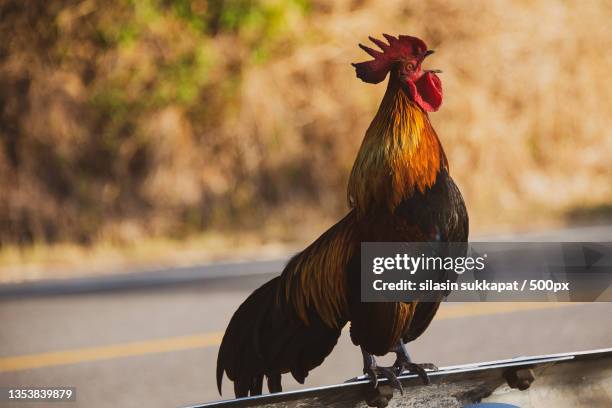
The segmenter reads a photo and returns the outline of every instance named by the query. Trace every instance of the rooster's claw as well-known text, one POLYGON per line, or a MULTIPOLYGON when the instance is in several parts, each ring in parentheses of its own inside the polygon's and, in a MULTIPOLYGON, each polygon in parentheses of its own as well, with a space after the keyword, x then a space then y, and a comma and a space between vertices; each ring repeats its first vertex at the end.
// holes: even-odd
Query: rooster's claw
POLYGON ((425 385, 429 385, 431 381, 430 380, 426 370, 431 371, 438 371, 438 367, 433 364, 429 363, 423 363, 419 364, 403 359, 399 359, 394 363, 393 367, 396 371, 396 373, 399 377, 405 370, 410 373, 417 374, 421 379, 425 385))
POLYGON ((380 367, 375 365, 375 363, 364 370, 364 374, 368 375, 370 377, 373 387, 376 388, 378 387, 378 378, 382 377, 386 378, 389 382, 389 384, 392 388, 397 389, 403 396, 403 388, 396 375, 394 371, 393 367, 380 367))
POLYGON ((376 390, 379 384, 378 378, 381 376, 387 379, 390 387, 397 389, 403 395, 403 388, 396 375, 394 367, 379 367, 373 355, 369 353, 362 347, 361 349, 364 363, 363 369, 363 373, 370 377, 373 386, 376 390))

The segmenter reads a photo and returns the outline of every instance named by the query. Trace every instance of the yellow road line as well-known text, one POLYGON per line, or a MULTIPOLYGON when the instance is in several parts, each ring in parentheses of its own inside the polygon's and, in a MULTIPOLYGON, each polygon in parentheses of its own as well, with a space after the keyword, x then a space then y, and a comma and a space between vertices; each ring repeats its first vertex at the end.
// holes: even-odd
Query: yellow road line
MULTIPOLYGON (((220 345, 223 332, 215 332, 194 335, 142 341, 94 347, 34 354, 5 357, 0 357, 0 372, 10 372, 31 369, 73 364, 151 354, 203 348, 220 345)), ((545 309, 576 305, 576 303, 490 303, 477 303, 445 304, 437 314, 436 319, 450 319, 473 316, 481 316, 532 310, 545 309)))
POLYGON ((573 306, 582 304, 583 303, 560 302, 476 302, 472 303, 444 303, 434 319, 449 319, 476 316, 482 316, 516 312, 546 309, 573 306))
POLYGON ((7 372, 46 367, 120 358, 125 357, 170 352, 208 347, 220 344, 223 332, 217 332, 197 335, 176 337, 154 340, 148 340, 128 343, 78 349, 0 358, 0 372, 7 372))

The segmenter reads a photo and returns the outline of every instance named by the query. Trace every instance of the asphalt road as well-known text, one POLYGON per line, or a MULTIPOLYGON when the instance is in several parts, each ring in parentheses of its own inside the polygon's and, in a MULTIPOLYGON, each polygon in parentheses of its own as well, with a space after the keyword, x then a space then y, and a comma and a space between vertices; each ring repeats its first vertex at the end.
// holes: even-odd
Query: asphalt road
MULTIPOLYGON (((53 386, 76 386, 78 401, 64 404, 54 403, 52 407, 178 407, 218 399, 214 376, 217 350, 221 335, 232 313, 250 292, 273 275, 259 274, 252 276, 237 276, 229 278, 213 278, 187 284, 124 290, 117 289, 92 293, 54 294, 0 298, 0 387, 53 386)), ((444 305, 428 331, 408 348, 416 362, 433 362, 440 366, 508 358, 523 355, 533 355, 608 347, 612 346, 612 303, 585 304, 521 303, 462 303, 444 305)), ((308 387, 341 382, 361 373, 361 355, 344 333, 338 346, 322 366, 312 372, 306 383, 308 387)), ((611 228, 552 233, 542 239, 609 241, 611 228)), ((0 406, 50 406, 40 403, 4 404, 0 402, 0 406)), ((285 389, 298 388, 298 384, 286 376, 285 389)), ((226 380, 223 397, 232 397, 230 384, 226 380)))

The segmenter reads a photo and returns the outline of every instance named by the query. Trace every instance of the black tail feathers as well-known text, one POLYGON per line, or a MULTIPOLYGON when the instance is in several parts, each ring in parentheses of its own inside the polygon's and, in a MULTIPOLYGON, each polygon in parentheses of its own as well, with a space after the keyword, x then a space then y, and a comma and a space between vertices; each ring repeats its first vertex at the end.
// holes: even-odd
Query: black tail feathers
POLYGON ((303 383, 310 370, 320 365, 336 344, 343 324, 336 328, 327 327, 314 312, 309 316, 309 324, 305 325, 297 316, 292 306, 281 297, 277 297, 282 277, 277 277, 268 282, 251 294, 234 314, 227 328, 219 350, 216 374, 219 393, 221 393, 224 372, 233 383, 236 397, 261 394, 264 376, 267 380, 267 385, 270 392, 282 392, 281 374, 290 372, 298 382, 303 383))
POLYGON ((217 385, 220 395, 222 388, 222 383, 224 372, 234 383, 234 390, 237 397, 261 394, 266 363, 260 346, 262 333, 265 334, 265 322, 268 315, 275 306, 278 277, 265 284, 250 295, 234 314, 226 330, 219 350, 216 373, 217 385))

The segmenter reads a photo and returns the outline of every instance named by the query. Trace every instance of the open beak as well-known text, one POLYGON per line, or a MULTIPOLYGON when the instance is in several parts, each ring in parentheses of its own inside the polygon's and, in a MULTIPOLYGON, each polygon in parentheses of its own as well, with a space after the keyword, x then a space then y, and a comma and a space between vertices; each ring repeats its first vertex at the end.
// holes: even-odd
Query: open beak
MULTIPOLYGON (((432 54, 436 53, 435 52, 434 50, 428 50, 423 53, 422 60, 424 60, 424 59, 432 54)), ((428 72, 435 73, 435 74, 442 73, 442 71, 438 69, 433 69, 431 70, 424 70, 424 72, 428 72)))

